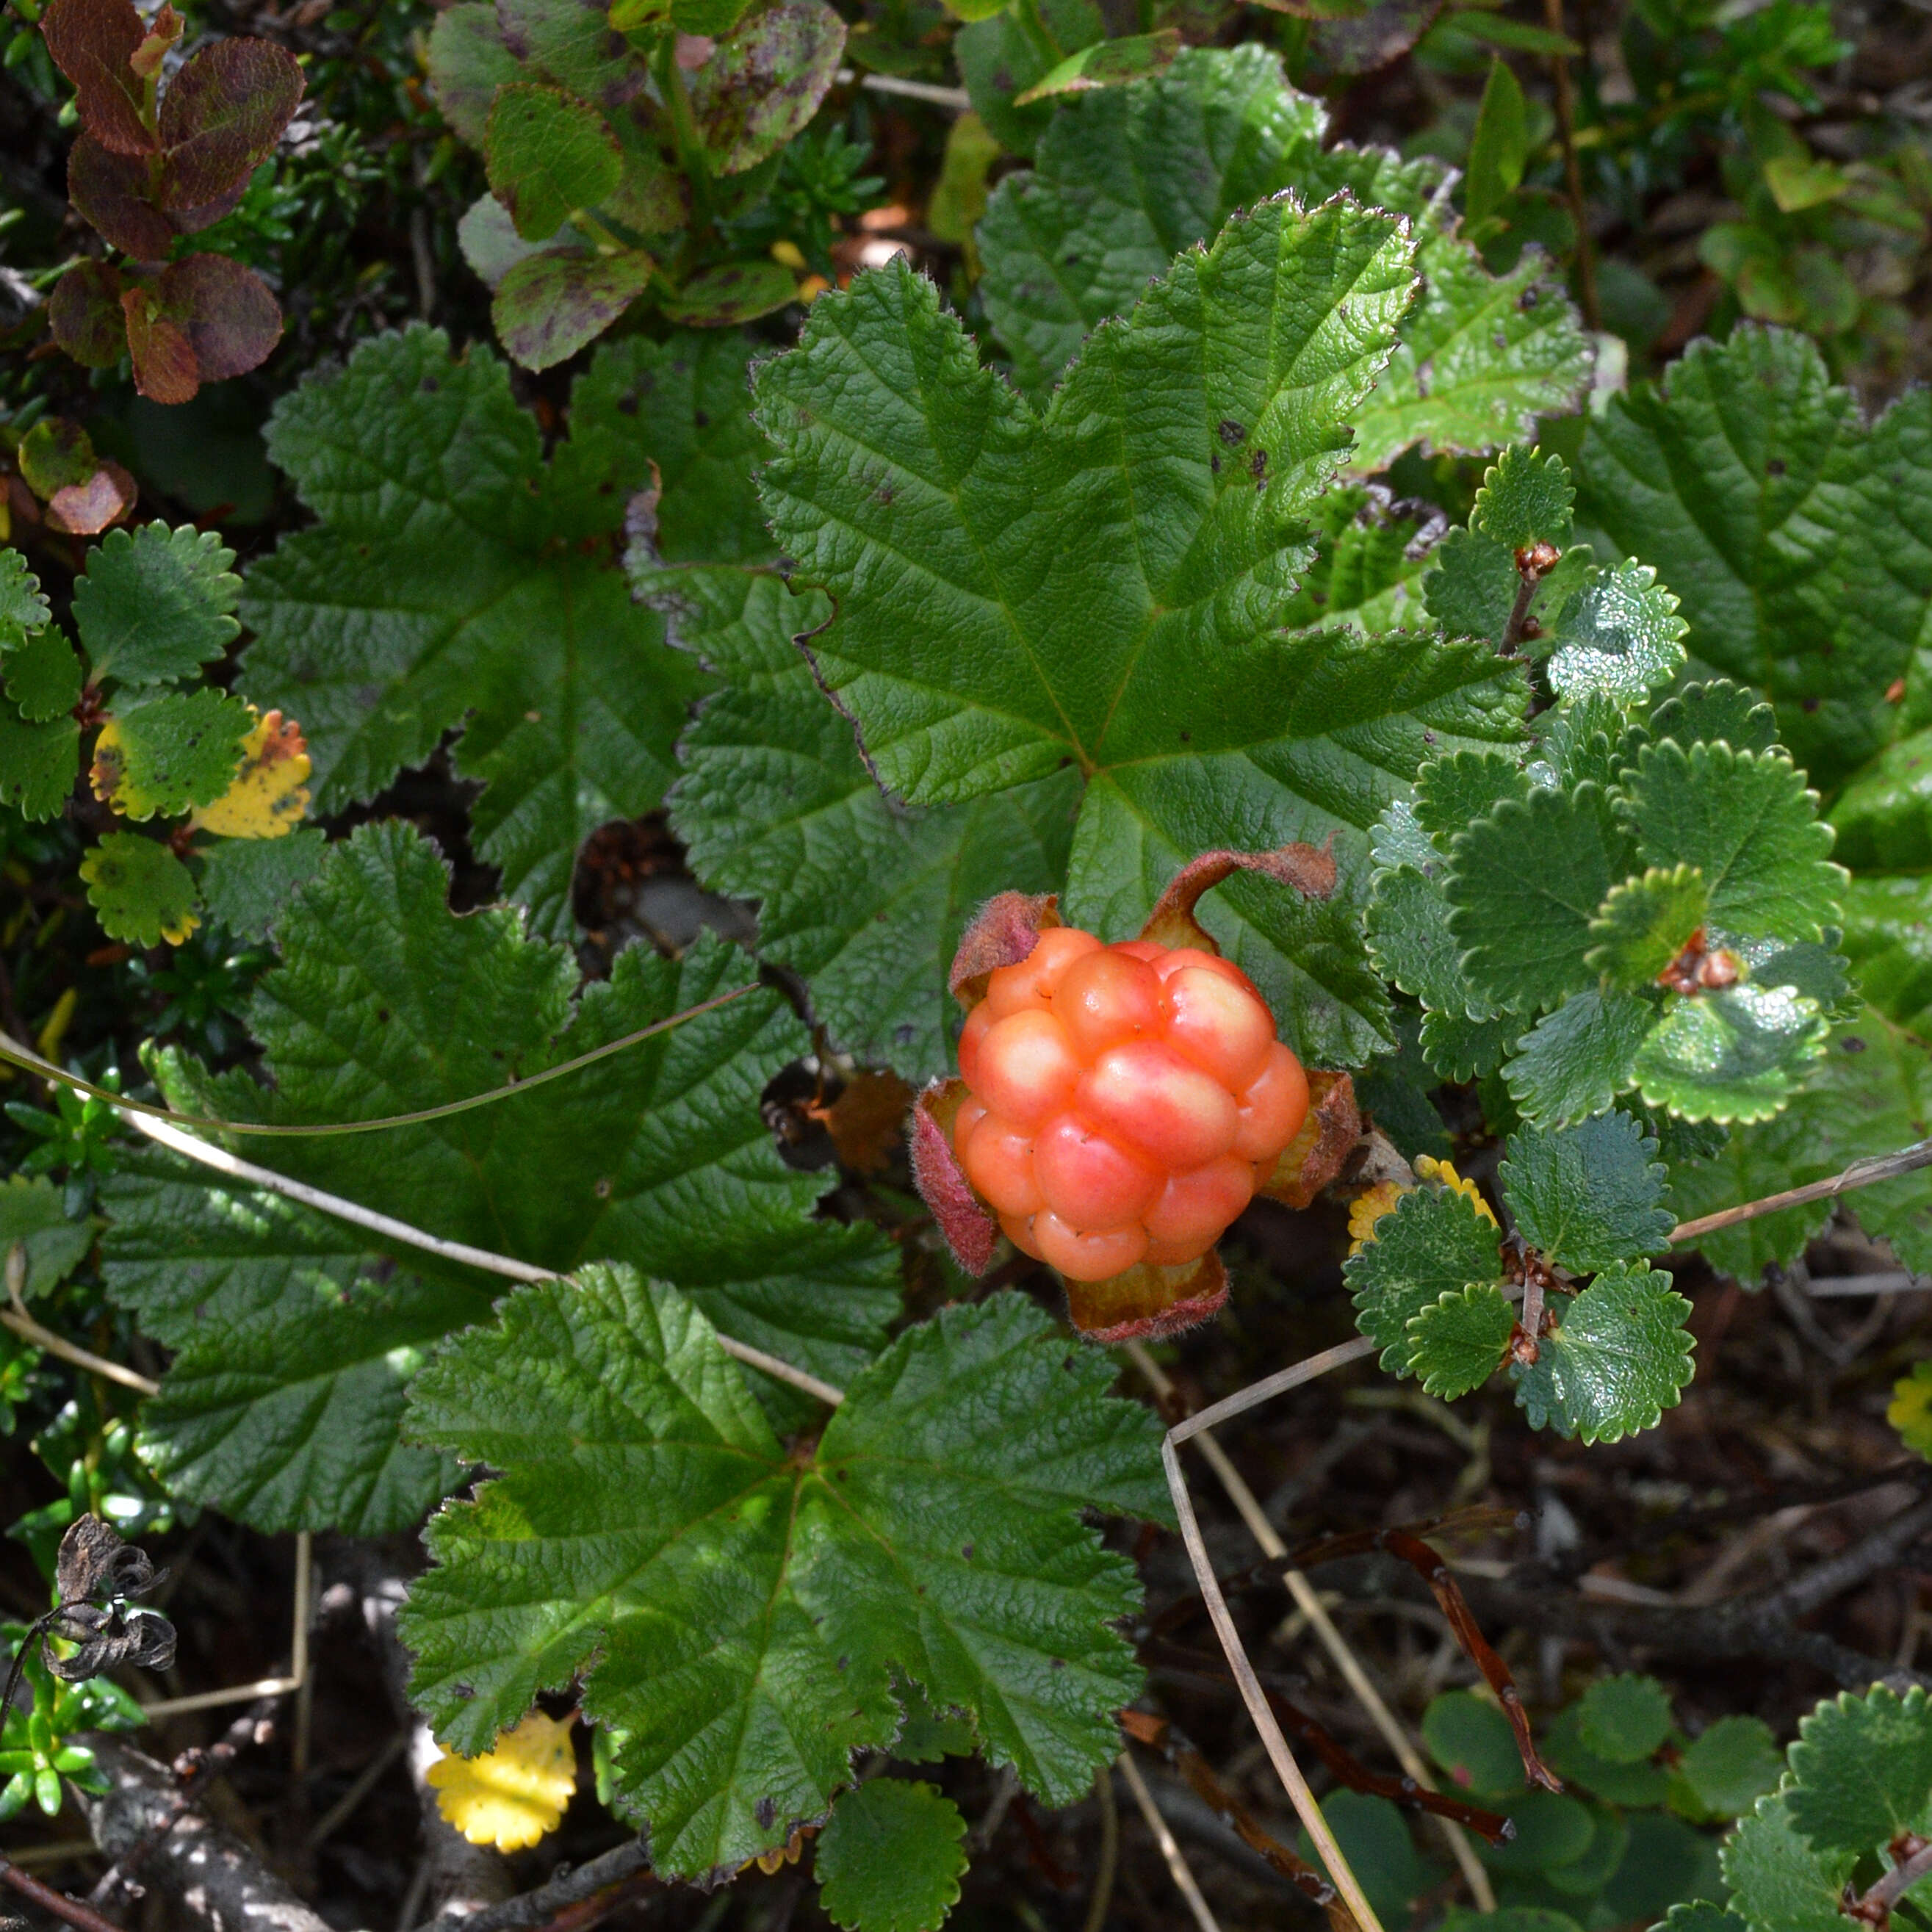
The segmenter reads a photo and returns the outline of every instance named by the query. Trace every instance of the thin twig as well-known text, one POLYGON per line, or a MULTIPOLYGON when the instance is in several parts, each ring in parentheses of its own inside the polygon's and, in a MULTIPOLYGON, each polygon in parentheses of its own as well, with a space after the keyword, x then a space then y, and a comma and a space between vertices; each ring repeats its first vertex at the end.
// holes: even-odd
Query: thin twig
MULTIPOLYGON (((550 1270, 429 1234, 415 1226, 256 1165, 172 1126, 144 1117, 136 1117, 131 1124, 141 1132, 171 1150, 237 1180, 283 1196, 330 1216, 448 1260, 526 1283, 568 1279, 550 1270)), ((844 1400, 843 1390, 770 1354, 718 1332, 716 1339, 725 1353, 836 1408, 844 1400)))
POLYGON ((122 1932, 122 1928, 85 1904, 50 1888, 4 1858, 0 1858, 0 1882, 4 1882, 35 1904, 76 1928, 76 1932, 122 1932))
POLYGON ((130 1099, 72 1073, 9 1036, 0 1035, 0 1061, 10 1063, 93 1099, 108 1103, 121 1113, 178 1126, 252 1137, 326 1138, 367 1133, 443 1119, 504 1100, 577 1072, 651 1037, 760 990, 755 982, 721 994, 539 1072, 464 1098, 411 1112, 365 1120, 330 1124, 262 1124, 188 1115, 130 1099))
POLYGON ((1669 1238, 1672 1243, 1686 1240, 1787 1208, 1804 1205, 1904 1175, 1932 1165, 1932 1139, 1925 1139, 1888 1154, 1856 1161, 1837 1176, 1787 1190, 1677 1225, 1669 1238))
POLYGON ((523 1932, 523 1928, 544 1925, 560 1912, 644 1870, 649 1864, 648 1847, 641 1838, 628 1841, 538 1888, 479 1911, 454 1912, 428 1922, 418 1932, 523 1932))
MULTIPOLYGON (((1209 1430, 1214 1424, 1372 1353, 1375 1345, 1365 1336, 1312 1356, 1174 1425, 1168 1438, 1174 1444, 1198 1438, 1201 1450, 1258 1544, 1270 1559, 1286 1559, 1288 1552, 1252 1492, 1209 1430)), ((1408 1776, 1421 1789, 1430 1789, 1430 1779, 1419 1755, 1305 1577, 1292 1568, 1282 1577, 1294 1600, 1408 1776)), ((1480 1910, 1494 1910, 1496 1901, 1488 1876, 1460 1828, 1444 1820, 1439 1826, 1480 1910)), ((1173 1384, 1143 1346, 1130 1342, 1125 1352, 1162 1402, 1173 1396, 1173 1384)))
POLYGON ((1307 1829, 1334 1884, 1364 1932, 1383 1932, 1379 1921, 1336 1840, 1289 1748, 1234 1624, 1213 1570, 1171 1435, 1162 1442, 1162 1460, 1182 1538, 1224 1654, 1270 1760, 1304 1828, 1307 1829))
POLYGON ((1103 1766, 1096 1774, 1095 1790, 1100 1821, 1100 1854, 1082 1932, 1104 1932, 1118 1867, 1118 1815, 1110 1766, 1103 1766))
POLYGON ((1221 1932, 1218 1924, 1172 1832, 1157 1808, 1130 1754, 1124 1752, 1118 1760, 1119 1767, 1150 1832, 1154 1836, 1172 1876, 1187 1902, 1200 1932, 1221 1932))
POLYGON ((260 1680, 249 1684, 154 1702, 140 1706, 148 1720, 243 1701, 278 1697, 300 1690, 307 1680, 309 1666, 309 1628, 311 1618, 313 1570, 313 1533, 298 1532, 296 1540, 290 1670, 287 1676, 260 1680))
POLYGON ((1849 1916, 1881 1928, 1888 1924, 1892 1905, 1922 1879, 1932 1874, 1932 1843, 1923 1844, 1885 1874, 1849 1909, 1849 1916))
MULTIPOLYGON (((1576 262, 1579 298, 1586 327, 1595 332, 1602 328, 1592 246, 1575 136, 1574 94, 1567 57, 1559 52, 1552 57, 1556 118, 1564 164, 1566 188, 1576 234, 1576 262)), ((1546 19, 1551 32, 1564 34, 1562 0, 1545 0, 1546 19)))
POLYGON ((12 1307, 0 1310, 0 1324, 31 1344, 78 1367, 151 1396, 158 1394, 160 1384, 74 1344, 35 1321, 16 1300, 12 1307))

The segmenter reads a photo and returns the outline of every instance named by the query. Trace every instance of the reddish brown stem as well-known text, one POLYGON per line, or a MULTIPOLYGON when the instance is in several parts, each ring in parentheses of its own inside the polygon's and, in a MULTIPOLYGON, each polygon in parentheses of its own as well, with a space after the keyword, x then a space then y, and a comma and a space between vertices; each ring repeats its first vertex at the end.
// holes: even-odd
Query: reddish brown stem
POLYGON ((1262 1828, 1216 1775, 1201 1754, 1168 1720, 1129 1709, 1120 1713, 1123 1728, 1133 1738, 1159 1752, 1186 1780, 1199 1798, 1229 1823, 1246 1844, 1312 1902, 1325 1908, 1336 1932, 1355 1923, 1333 1888, 1321 1874, 1262 1828))
MULTIPOLYGON (((1409 1778, 1373 1772, 1362 1764, 1318 1721, 1264 1684, 1263 1689, 1284 1730, 1309 1746, 1337 1780, 1351 1790, 1389 1800, 1404 1809, 1442 1817, 1475 1832, 1492 1844, 1508 1841, 1514 1834, 1509 1820, 1454 1798, 1427 1790, 1409 1778)), ((1232 1682, 1231 1674, 1217 1659, 1156 1639, 1142 1643, 1139 1655, 1148 1666, 1222 1683, 1232 1682)))
POLYGON ((123 1929, 88 1906, 52 1889, 5 1859, 0 1857, 0 1880, 44 1910, 56 1916, 82 1932, 123 1932, 123 1929))
POLYGON ((1563 1784, 1544 1762, 1537 1752, 1522 1700, 1506 1664, 1485 1638, 1448 1566, 1431 1546, 1406 1529, 1394 1528, 1327 1540, 1292 1555, 1291 1567, 1304 1569, 1339 1556, 1382 1550, 1409 1564, 1427 1583, 1458 1642, 1495 1693, 1514 1732, 1528 1782, 1552 1792, 1562 1792, 1563 1784))

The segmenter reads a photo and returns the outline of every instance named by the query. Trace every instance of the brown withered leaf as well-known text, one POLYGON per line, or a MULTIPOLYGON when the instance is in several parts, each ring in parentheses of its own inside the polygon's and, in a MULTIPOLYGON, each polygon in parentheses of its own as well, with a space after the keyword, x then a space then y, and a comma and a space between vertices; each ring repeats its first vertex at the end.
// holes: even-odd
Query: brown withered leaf
POLYGON ((842 1163, 855 1172, 870 1174, 881 1169, 905 1132, 907 1115, 915 1096, 914 1090, 892 1072, 860 1069, 829 1106, 808 1110, 825 1124, 842 1163))

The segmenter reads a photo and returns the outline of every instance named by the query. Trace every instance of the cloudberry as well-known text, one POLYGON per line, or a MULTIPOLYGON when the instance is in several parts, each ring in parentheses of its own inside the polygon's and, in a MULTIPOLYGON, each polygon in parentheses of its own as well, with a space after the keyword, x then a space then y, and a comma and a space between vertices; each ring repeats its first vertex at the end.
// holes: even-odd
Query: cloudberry
POLYGON ((1135 940, 1111 946, 1072 928, 1048 927, 1022 960, 991 970, 985 996, 968 1016, 958 1056, 968 1094, 952 1120, 952 1146, 960 1168, 1016 1246, 1077 1282, 1107 1280, 1141 1262, 1169 1268, 1196 1261, 1210 1250, 1299 1131, 1309 1110, 1309 1082, 1295 1055, 1276 1038, 1273 1018, 1252 982, 1232 963, 1200 948, 1135 940))

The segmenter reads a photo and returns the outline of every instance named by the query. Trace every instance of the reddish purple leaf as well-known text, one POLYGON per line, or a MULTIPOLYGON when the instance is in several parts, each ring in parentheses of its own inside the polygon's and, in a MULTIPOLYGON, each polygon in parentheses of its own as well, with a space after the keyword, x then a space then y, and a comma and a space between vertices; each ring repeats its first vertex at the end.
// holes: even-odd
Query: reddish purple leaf
POLYGON ((41 29, 50 57, 76 89, 78 112, 83 127, 102 146, 115 152, 139 155, 154 152, 159 142, 143 116, 146 88, 130 63, 148 35, 130 0, 52 0, 41 19, 41 29))
POLYGON ((304 82, 294 56, 273 43, 257 38, 220 41, 195 55, 172 80, 161 102, 159 126, 165 154, 163 202, 170 208, 195 208, 218 199, 238 185, 272 152, 300 101, 304 82))
POLYGON ((233 212, 243 200, 248 188, 248 178, 244 176, 229 190, 210 202, 192 207, 168 208, 166 217, 178 234, 187 235, 200 232, 233 212))
POLYGON ((78 212, 113 247, 142 260, 164 260, 176 235, 173 224, 152 205, 149 164, 146 158, 112 152, 84 131, 77 139, 69 157, 68 182, 70 200, 78 212))
POLYGON ((574 250, 543 250, 519 261, 503 275, 496 290, 491 310, 500 339, 512 358, 525 368, 545 369, 575 353, 613 322, 647 286, 653 271, 652 259, 640 250, 604 256, 574 250))
POLYGON ((127 344, 132 357, 136 390, 142 395, 160 404, 180 404, 192 400, 199 388, 200 375, 194 349, 184 327, 166 311, 158 282, 140 284, 125 290, 121 298, 125 324, 127 344))
POLYGON ((54 340, 74 360, 89 368, 112 367, 127 350, 126 324, 122 305, 122 280, 118 271, 109 263, 88 260, 79 262, 67 271, 54 288, 49 304, 50 322, 54 340))
POLYGON ((283 317, 273 293, 255 272, 220 254, 202 254, 189 256, 164 270, 157 285, 161 304, 168 316, 184 331, 202 381, 217 381, 244 374, 258 366, 274 349, 282 332, 283 317))

